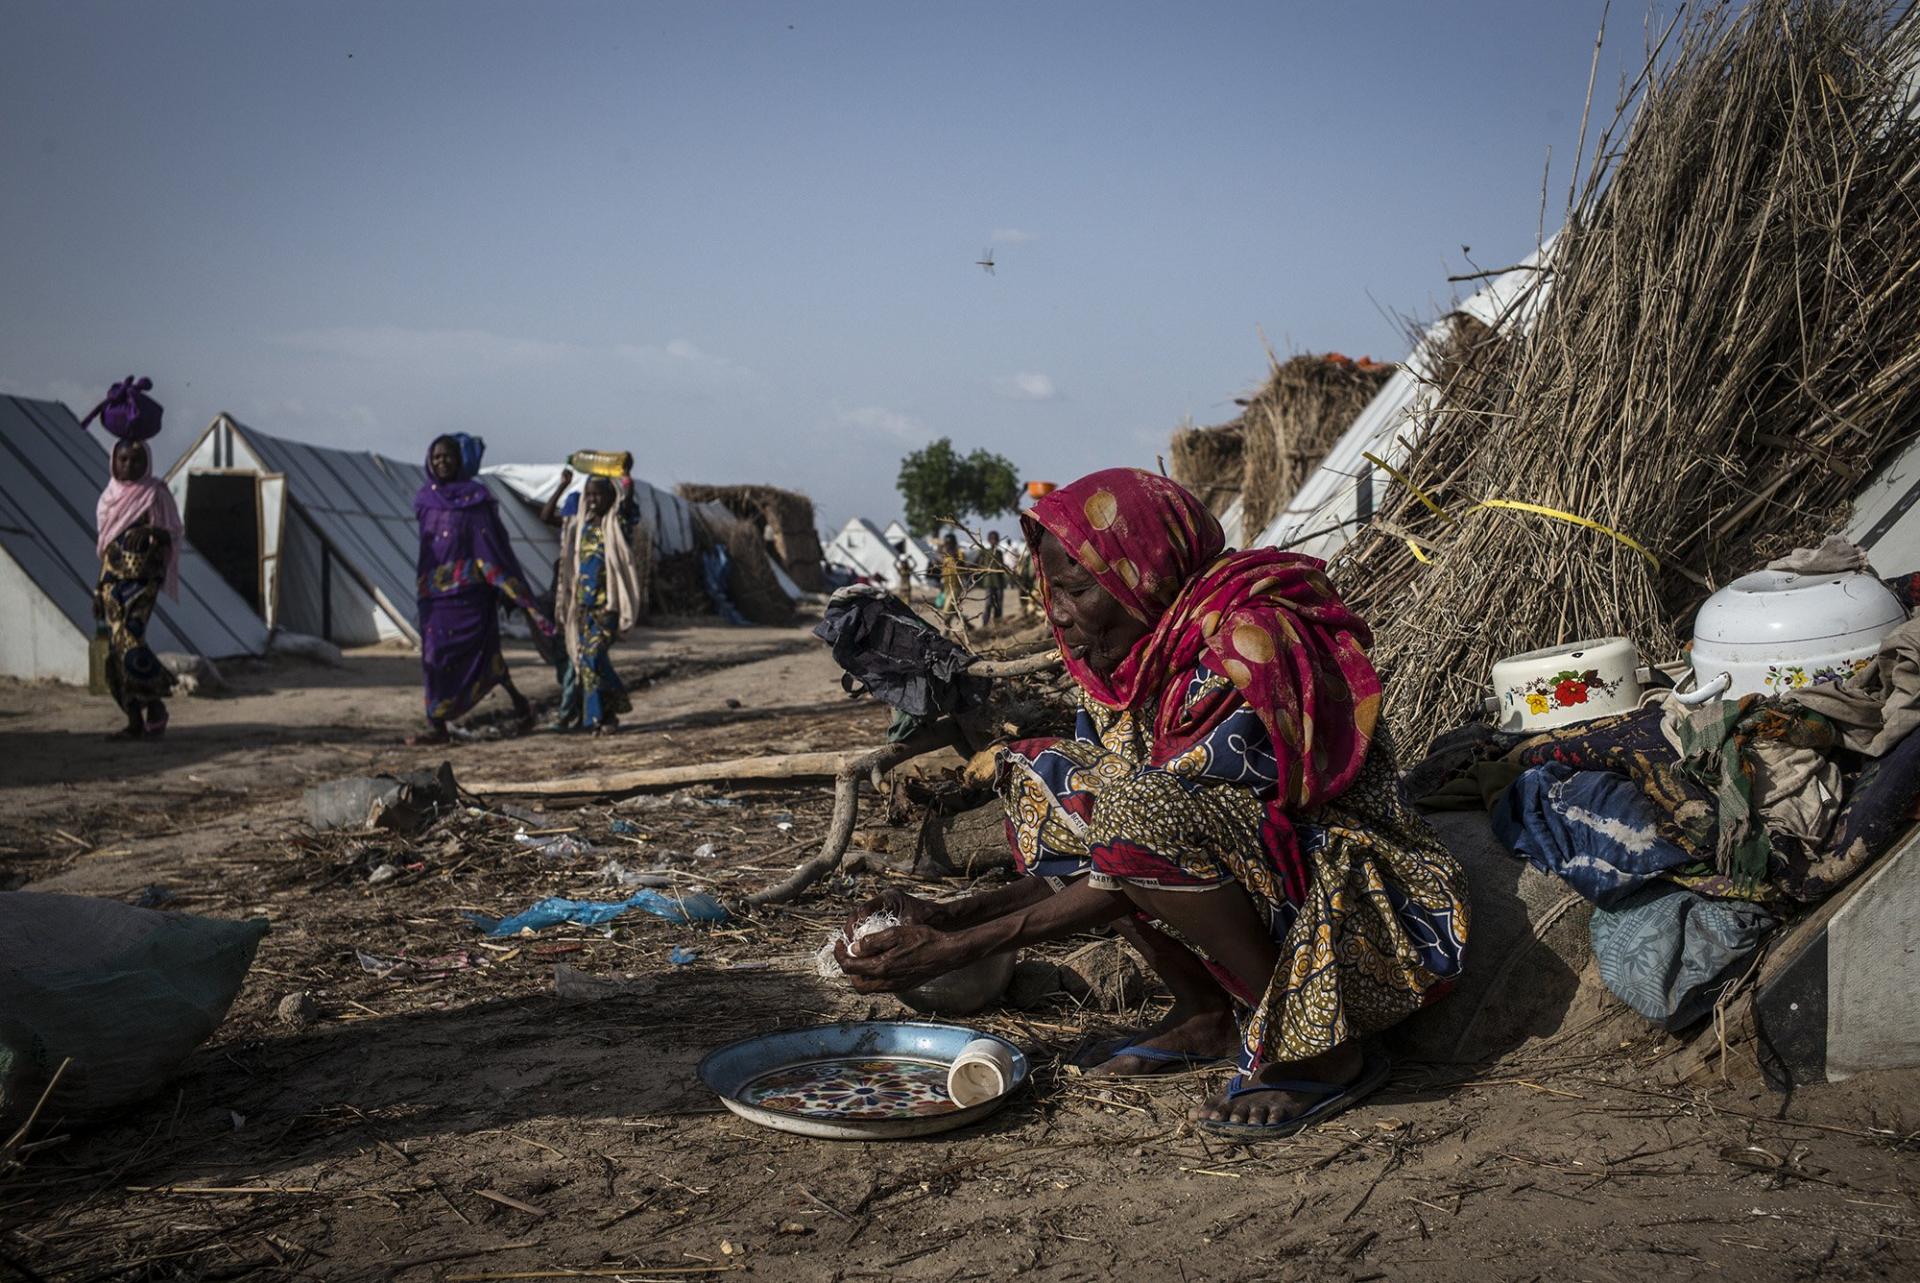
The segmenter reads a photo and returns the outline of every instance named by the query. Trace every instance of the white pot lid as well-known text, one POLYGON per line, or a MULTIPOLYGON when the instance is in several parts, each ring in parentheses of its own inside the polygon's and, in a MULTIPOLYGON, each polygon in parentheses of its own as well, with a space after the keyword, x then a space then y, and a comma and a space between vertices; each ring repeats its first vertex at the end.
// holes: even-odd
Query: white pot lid
POLYGON ((1695 642, 1717 646, 1773 648, 1782 644, 1854 637, 1876 638, 1907 618, 1897 598, 1876 577, 1860 573, 1801 575, 1783 571, 1761 571, 1741 577, 1712 595, 1700 608, 1694 626, 1695 642))

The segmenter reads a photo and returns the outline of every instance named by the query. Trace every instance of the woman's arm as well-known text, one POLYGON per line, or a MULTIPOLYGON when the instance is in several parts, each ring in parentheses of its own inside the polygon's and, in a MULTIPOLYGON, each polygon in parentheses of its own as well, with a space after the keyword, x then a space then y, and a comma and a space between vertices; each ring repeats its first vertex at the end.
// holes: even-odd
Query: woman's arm
POLYGON ((836 946, 836 957, 855 990, 863 993, 890 992, 906 989, 996 952, 1064 937, 1110 921, 1132 911, 1132 903, 1123 892, 1096 889, 1084 877, 1063 890, 964 929, 944 930, 923 924, 909 924, 863 938, 859 956, 849 954, 844 944, 836 946))
POLYGON ((563 469, 559 484, 540 510, 538 516, 543 523, 556 528, 563 524, 558 509, 561 498, 566 492, 573 478, 572 469, 563 469))

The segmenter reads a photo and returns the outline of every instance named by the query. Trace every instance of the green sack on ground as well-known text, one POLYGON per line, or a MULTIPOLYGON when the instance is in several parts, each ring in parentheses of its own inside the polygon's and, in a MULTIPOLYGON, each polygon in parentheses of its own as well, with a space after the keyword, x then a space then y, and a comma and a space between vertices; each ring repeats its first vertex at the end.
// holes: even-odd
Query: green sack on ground
POLYGON ((150 910, 100 898, 29 892, 0 892, 0 1117, 20 1117, 32 1110, 63 1063, 67 1063, 47 1108, 66 1117, 102 1114, 147 1097, 165 1085, 195 1048, 217 1029, 238 992, 269 924, 263 919, 235 922, 150 910))

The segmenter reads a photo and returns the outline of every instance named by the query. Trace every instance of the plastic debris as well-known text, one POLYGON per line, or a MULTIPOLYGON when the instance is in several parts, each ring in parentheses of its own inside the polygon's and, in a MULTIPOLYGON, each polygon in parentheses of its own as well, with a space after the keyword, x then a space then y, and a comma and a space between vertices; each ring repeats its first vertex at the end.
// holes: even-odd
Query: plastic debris
POLYGON ((622 886, 635 886, 663 888, 672 886, 672 879, 668 874, 628 869, 617 860, 608 860, 596 873, 604 881, 622 886))
POLYGON ((697 922, 728 922, 729 913, 714 897, 700 892, 673 896, 643 887, 623 901, 602 902, 549 897, 508 918, 498 919, 469 911, 463 916, 492 938, 503 938, 564 923, 593 926, 608 922, 635 908, 669 921, 683 924, 697 922))
POLYGON ((555 859, 568 858, 590 853, 595 849, 590 842, 568 835, 559 835, 548 837, 535 837, 523 830, 515 835, 515 843, 523 848, 536 852, 543 858, 555 859))
POLYGON ((672 965, 681 966, 690 964, 696 960, 699 955, 697 950, 683 946, 676 946, 670 951, 669 961, 672 965))
POLYGON ((390 863, 383 863, 373 869, 368 878, 368 884, 377 886, 395 880, 399 875, 399 871, 396 866, 390 863))
POLYGON ((703 860, 712 859, 716 854, 716 849, 711 842, 699 845, 693 853, 695 858, 703 860))
POLYGON ((630 821, 616 817, 610 821, 609 829, 613 834, 645 836, 640 826, 630 821))

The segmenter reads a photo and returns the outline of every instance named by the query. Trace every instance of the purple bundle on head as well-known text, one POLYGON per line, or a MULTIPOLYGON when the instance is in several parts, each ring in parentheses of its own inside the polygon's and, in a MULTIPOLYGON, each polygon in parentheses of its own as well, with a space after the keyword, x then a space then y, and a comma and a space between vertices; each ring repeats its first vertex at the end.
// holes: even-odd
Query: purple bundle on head
POLYGON ((145 441, 161 432, 163 407, 146 394, 153 386, 150 378, 129 376, 125 380, 112 386, 105 399, 87 415, 80 426, 87 427, 97 416, 111 436, 124 441, 145 441))

